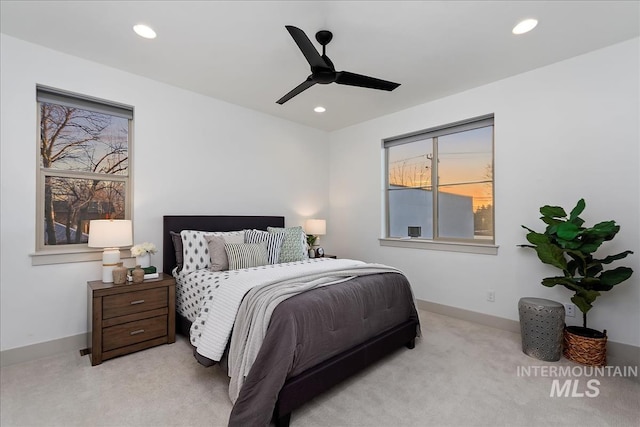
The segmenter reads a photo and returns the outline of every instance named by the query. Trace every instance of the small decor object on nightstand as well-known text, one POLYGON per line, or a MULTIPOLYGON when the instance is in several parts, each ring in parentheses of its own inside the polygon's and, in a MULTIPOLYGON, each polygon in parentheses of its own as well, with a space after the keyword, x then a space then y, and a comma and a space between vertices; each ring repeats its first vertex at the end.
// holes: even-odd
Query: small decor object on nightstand
POLYGON ((304 226, 305 232, 307 235, 307 242, 310 248, 309 253, 309 258, 318 257, 324 257, 324 249, 318 246, 319 238, 320 235, 326 235, 326 220, 322 219, 307 219, 304 226))
MULTIPOLYGON (((142 269, 144 273, 143 280, 145 280, 154 279, 159 277, 159 273, 157 272, 157 268, 154 266, 152 266, 144 268, 141 267, 138 264, 137 268, 138 267, 142 268, 142 269)), ((129 282, 133 282, 133 272, 135 268, 129 268, 127 272, 127 279, 129 282)))
POLYGON ((131 255, 136 257, 136 265, 140 265, 143 269, 150 266, 150 255, 154 254, 158 251, 156 247, 153 243, 145 242, 144 243, 136 245, 131 248, 131 255))
POLYGON ((113 270, 113 282, 114 284, 119 285, 123 284, 127 281, 127 277, 128 269, 121 264, 120 262, 119 266, 115 267, 113 270))
POLYGON ((142 283, 144 280, 145 271, 142 269, 140 265, 138 265, 133 269, 132 274, 133 283, 142 283))
MULTIPOLYGON (((158 274, 157 269, 154 265, 149 267, 143 268, 141 267, 144 273, 143 280, 145 280, 154 279, 159 277, 159 272, 158 274)), ((133 272, 134 268, 129 268, 128 271, 127 276, 127 280, 130 282, 134 281, 133 280, 133 272)))

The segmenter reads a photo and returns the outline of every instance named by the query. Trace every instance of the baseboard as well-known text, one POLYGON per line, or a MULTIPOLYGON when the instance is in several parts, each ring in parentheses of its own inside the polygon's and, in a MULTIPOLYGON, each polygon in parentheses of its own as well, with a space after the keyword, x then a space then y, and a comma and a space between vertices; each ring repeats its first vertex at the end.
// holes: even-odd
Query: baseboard
MULTIPOLYGON (((637 367, 640 366, 640 347, 617 342, 607 341, 607 365, 624 367, 622 366, 633 366, 637 367)), ((633 377, 638 382, 640 382, 640 377, 633 377)))
POLYGON ((434 313, 444 315, 462 320, 480 324, 502 330, 520 333, 520 325, 518 321, 503 318, 491 315, 476 312, 464 309, 444 305, 422 300, 417 300, 418 308, 434 313))
MULTIPOLYGON (((520 334, 520 326, 519 321, 502 318, 495 316, 481 313, 422 300, 417 300, 417 305, 419 309, 487 326, 520 334)), ((607 343, 607 365, 614 366, 627 367, 632 366, 636 367, 640 366, 640 347, 622 343, 614 342, 609 340, 607 343)), ((638 381, 638 377, 634 377, 634 380, 638 381)))
POLYGON ((31 361, 72 351, 78 351, 87 347, 87 333, 77 335, 17 348, 6 350, 0 352, 0 367, 7 366, 28 361, 31 361))

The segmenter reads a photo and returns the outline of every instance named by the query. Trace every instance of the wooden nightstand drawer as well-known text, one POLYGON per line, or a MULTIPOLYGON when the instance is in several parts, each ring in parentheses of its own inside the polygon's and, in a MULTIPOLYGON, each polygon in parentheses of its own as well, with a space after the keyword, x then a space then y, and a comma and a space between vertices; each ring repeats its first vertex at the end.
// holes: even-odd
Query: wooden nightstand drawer
POLYGON ((103 344, 102 342, 103 351, 107 351, 160 337, 167 335, 167 316, 165 315, 122 324, 110 327, 104 328, 103 333, 103 344))
POLYGON ((167 306, 167 287, 120 294, 103 297, 103 319, 107 319, 134 313, 151 310, 167 306))

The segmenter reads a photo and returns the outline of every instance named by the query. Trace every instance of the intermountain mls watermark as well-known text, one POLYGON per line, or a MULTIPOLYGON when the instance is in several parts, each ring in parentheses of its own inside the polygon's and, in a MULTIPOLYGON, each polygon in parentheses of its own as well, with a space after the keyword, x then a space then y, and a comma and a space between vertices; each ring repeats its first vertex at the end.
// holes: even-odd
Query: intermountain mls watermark
POLYGON ((553 379, 550 392, 550 397, 583 397, 596 398, 600 393, 599 387, 601 384, 600 379, 610 377, 638 377, 638 366, 528 366, 517 366, 517 377, 544 377, 553 379))

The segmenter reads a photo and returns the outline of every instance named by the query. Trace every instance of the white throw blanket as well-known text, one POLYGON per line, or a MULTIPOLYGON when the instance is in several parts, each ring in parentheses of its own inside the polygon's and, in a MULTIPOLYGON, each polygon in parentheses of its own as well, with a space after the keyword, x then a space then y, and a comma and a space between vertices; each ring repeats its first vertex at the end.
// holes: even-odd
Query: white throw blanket
POLYGON ((368 264, 346 260, 341 260, 345 262, 337 262, 327 263, 326 268, 321 271, 303 272, 298 276, 283 280, 273 280, 261 286, 257 286, 248 291, 238 311, 232 337, 228 360, 230 381, 229 394, 231 401, 235 403, 246 378, 257 356, 269 325, 272 313, 279 303, 300 293, 319 287, 340 283, 357 276, 391 272, 400 273, 398 269, 379 264, 368 264))

